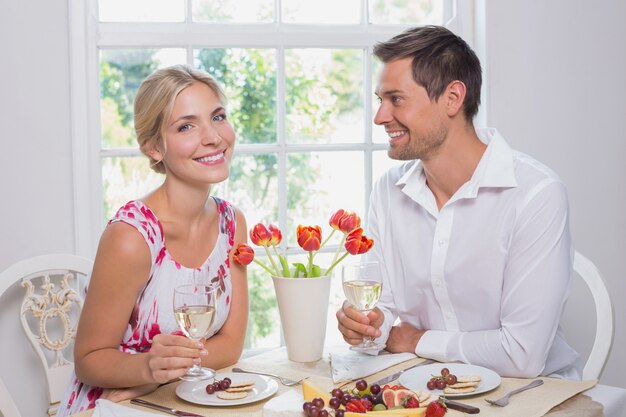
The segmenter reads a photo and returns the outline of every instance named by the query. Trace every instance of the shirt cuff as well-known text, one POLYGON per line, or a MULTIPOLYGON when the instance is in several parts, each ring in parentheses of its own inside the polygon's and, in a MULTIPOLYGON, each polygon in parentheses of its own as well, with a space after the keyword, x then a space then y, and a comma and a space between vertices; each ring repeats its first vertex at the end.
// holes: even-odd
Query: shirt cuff
POLYGON ((416 355, 425 358, 433 359, 439 362, 447 362, 450 360, 446 355, 448 345, 455 333, 451 332, 443 331, 429 330, 424 333, 417 344, 415 351, 416 355))

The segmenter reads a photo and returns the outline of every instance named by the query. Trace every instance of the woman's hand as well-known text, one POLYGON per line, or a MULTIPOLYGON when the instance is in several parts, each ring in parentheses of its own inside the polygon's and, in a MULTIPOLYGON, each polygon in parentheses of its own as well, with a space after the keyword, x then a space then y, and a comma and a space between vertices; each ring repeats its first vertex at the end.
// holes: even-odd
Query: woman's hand
POLYGON ((352 345, 359 345, 365 336, 377 338, 382 334, 379 328, 382 324, 384 320, 384 315, 381 310, 375 308, 366 315, 354 309, 346 300, 341 308, 337 311, 336 315, 338 322, 338 328, 346 342, 352 345))
POLYGON ((147 353, 149 369, 151 377, 156 383, 166 383, 184 375, 191 366, 202 363, 200 357, 208 354, 205 349, 203 340, 195 342, 183 336, 167 334, 159 334, 154 337, 150 351, 147 353))
POLYGON ((151 384, 147 384, 130 388, 118 389, 105 389, 100 397, 100 398, 109 400, 113 402, 119 402, 139 397, 147 394, 157 389, 161 385, 158 383, 153 383, 151 384))

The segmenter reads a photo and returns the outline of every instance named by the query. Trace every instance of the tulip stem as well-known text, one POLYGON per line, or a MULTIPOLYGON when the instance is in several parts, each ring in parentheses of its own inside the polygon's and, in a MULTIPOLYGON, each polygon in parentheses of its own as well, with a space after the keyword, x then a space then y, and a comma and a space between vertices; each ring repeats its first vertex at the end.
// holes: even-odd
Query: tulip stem
POLYGON ((341 250, 341 249, 344 245, 346 240, 347 234, 344 233, 340 244, 339 245, 334 255, 331 265, 334 265, 341 250))
POLYGON ((328 268, 324 274, 325 275, 330 275, 330 273, 334 268, 337 265, 350 253, 346 251, 340 258, 333 262, 329 268, 328 268))
POLYGON ((309 256, 307 270, 307 277, 311 277, 312 275, 313 258, 314 256, 313 251, 309 251, 309 256))
POLYGON ((264 269, 269 273, 272 275, 279 276, 275 274, 275 272, 268 268, 266 265, 256 259, 256 258, 252 260, 264 269))
POLYGON ((331 232, 321 245, 320 244, 320 249, 325 246, 325 245, 331 238, 334 234, 336 230, 336 229, 333 228, 331 232))
POLYGON ((268 248, 268 246, 264 246, 264 248, 266 252, 268 258, 273 267, 275 276, 280 276, 280 274, 279 269, 278 269, 268 248))

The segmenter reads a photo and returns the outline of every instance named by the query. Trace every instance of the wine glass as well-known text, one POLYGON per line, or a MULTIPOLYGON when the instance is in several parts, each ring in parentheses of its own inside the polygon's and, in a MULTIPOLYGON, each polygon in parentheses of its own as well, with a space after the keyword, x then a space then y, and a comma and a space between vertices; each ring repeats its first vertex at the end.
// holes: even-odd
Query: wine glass
MULTIPOLYGON (((215 318, 216 312, 216 287, 211 285, 197 284, 178 285, 174 290, 173 304, 175 319, 185 336, 194 341, 199 341, 204 338, 211 327, 215 318)), ((197 364, 194 364, 181 379, 188 381, 199 381, 213 378, 215 374, 215 370, 208 368, 204 368, 197 364)))
MULTIPOLYGON (((347 264, 342 267, 342 283, 344 293, 349 303, 357 310, 366 315, 375 307, 380 297, 382 288, 382 275, 379 263, 374 261, 347 264)), ((366 336, 360 344, 355 346, 351 346, 350 349, 360 351, 380 350, 385 347, 374 342, 372 337, 366 336)))

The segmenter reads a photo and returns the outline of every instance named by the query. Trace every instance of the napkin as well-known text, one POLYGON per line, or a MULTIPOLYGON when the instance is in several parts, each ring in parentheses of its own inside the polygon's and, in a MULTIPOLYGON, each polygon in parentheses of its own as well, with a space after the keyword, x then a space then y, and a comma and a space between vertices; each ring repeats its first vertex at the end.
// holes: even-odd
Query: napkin
POLYGON ((121 405, 105 399, 97 399, 92 417, 162 417, 163 415, 139 410, 121 405))
POLYGON ((290 390, 281 395, 280 395, 269 400, 263 407, 263 417, 300 417, 303 415, 302 410, 302 406, 304 402, 303 396, 298 391, 290 390))
POLYGON ((381 371, 399 363, 415 358, 417 355, 410 353, 402 353, 394 354, 383 352, 376 356, 353 351, 345 347, 333 349, 329 354, 333 381, 336 384, 353 380, 371 375, 381 371))

